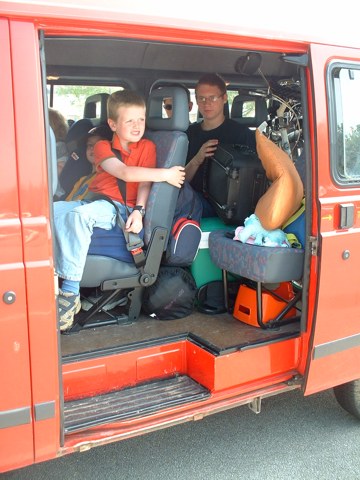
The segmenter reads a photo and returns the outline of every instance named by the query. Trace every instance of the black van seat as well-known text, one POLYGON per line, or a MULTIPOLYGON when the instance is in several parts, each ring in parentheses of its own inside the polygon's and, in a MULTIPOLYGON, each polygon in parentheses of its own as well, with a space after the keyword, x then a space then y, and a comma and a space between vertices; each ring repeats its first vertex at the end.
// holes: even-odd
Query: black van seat
POLYGON ((69 194, 77 181, 83 176, 88 175, 91 171, 92 167, 86 158, 86 151, 84 139, 89 131, 93 128, 93 124, 89 119, 83 118, 73 123, 67 134, 65 142, 67 146, 69 154, 69 157, 65 164, 59 177, 59 182, 64 192, 64 199, 69 194))
POLYGON ((268 115, 268 111, 265 98, 261 96, 255 96, 247 93, 245 94, 240 94, 234 97, 231 108, 231 118, 237 122, 245 126, 250 127, 257 127, 263 122, 267 120, 268 115), (246 108, 244 108, 247 103, 253 104, 254 108, 254 116, 245 116, 246 108))
MULTIPOLYGON (((179 190, 165 182, 155 182, 152 186, 146 208, 146 214, 144 220, 144 241, 146 252, 145 265, 141 268, 137 268, 133 262, 121 261, 110 257, 105 247, 102 255, 88 255, 80 287, 98 287, 102 293, 102 299, 86 313, 82 312, 77 316, 75 326, 90 326, 89 320, 117 294, 122 290, 130 290, 127 318, 131 321, 135 321, 139 316, 144 288, 153 284, 156 280, 163 253, 166 248, 179 190)), ((188 143, 186 132, 189 123, 189 119, 186 92, 180 87, 166 87, 160 90, 154 90, 148 99, 146 124, 148 129, 145 136, 156 144, 157 154, 157 166, 168 168, 175 165, 185 165, 188 143), (171 118, 162 118, 162 102, 165 97, 173 97, 173 114, 171 118)), ((108 323, 115 323, 111 318, 108 323)))
POLYGON ((86 98, 84 108, 84 112, 83 117, 91 120, 93 126, 98 126, 101 124, 107 123, 107 101, 109 97, 109 93, 99 93, 90 96, 86 98))

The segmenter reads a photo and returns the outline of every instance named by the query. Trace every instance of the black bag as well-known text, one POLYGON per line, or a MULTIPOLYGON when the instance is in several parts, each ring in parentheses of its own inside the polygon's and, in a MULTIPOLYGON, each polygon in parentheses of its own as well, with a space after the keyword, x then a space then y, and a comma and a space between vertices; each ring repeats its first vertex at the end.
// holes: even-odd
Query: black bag
POLYGON ((170 320, 182 318, 190 315, 193 311, 196 293, 196 284, 190 272, 184 268, 171 266, 160 266, 158 277, 155 283, 149 287, 145 288, 142 306, 144 313, 154 316, 160 320, 170 320))
POLYGON ((215 209, 217 214, 226 224, 243 225, 245 218, 254 213, 256 205, 259 199, 267 190, 268 184, 266 173, 256 152, 248 147, 243 145, 231 145, 219 144, 214 155, 209 161, 208 166, 208 174, 205 189, 208 199, 215 209))
POLYGON ((165 253, 165 257, 162 263, 167 265, 184 266, 188 266, 193 262, 198 250, 201 238, 200 220, 202 213, 202 203, 188 182, 185 182, 181 188, 179 194, 175 210, 172 228, 170 233, 168 246, 165 253))

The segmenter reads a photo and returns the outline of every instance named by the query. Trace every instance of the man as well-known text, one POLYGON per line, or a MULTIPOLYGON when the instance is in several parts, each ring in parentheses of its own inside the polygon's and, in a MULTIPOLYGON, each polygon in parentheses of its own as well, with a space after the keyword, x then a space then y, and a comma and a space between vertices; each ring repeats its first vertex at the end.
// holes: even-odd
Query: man
POLYGON ((204 119, 200 122, 191 124, 187 132, 189 143, 186 168, 186 179, 191 185, 200 197, 203 204, 203 217, 207 217, 216 216, 214 209, 203 195, 207 172, 206 166, 208 158, 213 156, 219 143, 228 144, 243 144, 255 148, 255 133, 235 121, 225 117, 224 112, 224 105, 227 101, 226 84, 220 75, 216 74, 206 74, 200 78, 195 88, 196 99, 199 111, 204 119))
MULTIPOLYGON (((172 116, 172 98, 170 97, 163 99, 163 106, 166 112, 168 118, 171 118, 172 116)), ((191 95, 189 89, 182 85, 181 85, 184 90, 186 91, 188 100, 189 112, 191 112, 193 106, 193 102, 191 100, 191 95)))

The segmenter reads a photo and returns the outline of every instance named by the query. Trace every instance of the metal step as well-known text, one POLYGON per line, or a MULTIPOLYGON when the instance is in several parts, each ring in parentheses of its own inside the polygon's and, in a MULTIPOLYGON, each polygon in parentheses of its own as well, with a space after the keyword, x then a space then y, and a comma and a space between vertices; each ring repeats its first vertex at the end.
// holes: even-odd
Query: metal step
POLYGON ((148 415, 154 412, 171 407, 183 404, 202 400, 210 396, 210 392, 190 378, 186 376, 178 376, 167 379, 159 380, 148 383, 93 397, 73 401, 65 402, 64 407, 64 419, 65 433, 70 433, 86 429, 90 427, 116 421, 148 415))

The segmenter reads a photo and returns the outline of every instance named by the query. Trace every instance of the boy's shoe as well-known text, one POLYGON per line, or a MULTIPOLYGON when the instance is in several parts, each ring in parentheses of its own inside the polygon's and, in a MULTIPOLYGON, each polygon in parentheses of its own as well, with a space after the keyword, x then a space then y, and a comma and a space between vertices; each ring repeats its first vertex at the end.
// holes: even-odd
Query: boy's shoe
POLYGON ((59 308, 59 315, 60 331, 65 331, 72 327, 74 320, 74 315, 78 313, 81 308, 80 295, 64 292, 59 288, 58 304, 59 308))

